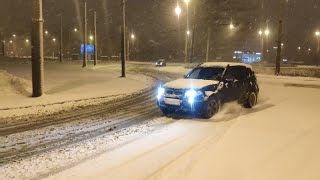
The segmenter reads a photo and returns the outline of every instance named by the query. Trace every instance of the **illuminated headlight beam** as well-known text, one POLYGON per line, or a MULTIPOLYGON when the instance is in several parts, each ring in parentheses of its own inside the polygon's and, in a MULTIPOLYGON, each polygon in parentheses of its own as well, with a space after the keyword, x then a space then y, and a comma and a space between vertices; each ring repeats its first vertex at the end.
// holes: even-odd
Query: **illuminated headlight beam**
POLYGON ((161 87, 159 88, 158 89, 157 99, 160 100, 163 95, 164 95, 165 91, 165 89, 161 87))

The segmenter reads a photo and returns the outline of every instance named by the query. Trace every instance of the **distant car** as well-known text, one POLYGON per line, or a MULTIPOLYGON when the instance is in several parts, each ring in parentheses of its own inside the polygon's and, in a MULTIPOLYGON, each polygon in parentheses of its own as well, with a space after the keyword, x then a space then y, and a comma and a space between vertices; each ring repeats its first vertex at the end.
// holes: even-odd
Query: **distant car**
POLYGON ((161 59, 156 62, 156 67, 162 67, 166 66, 166 61, 163 59, 161 59))
POLYGON ((165 84, 158 89, 157 100, 157 104, 164 115, 170 114, 176 112, 176 111, 196 113, 207 119, 213 117, 219 110, 222 104, 229 102, 236 101, 247 108, 251 108, 255 106, 257 102, 259 92, 259 88, 255 74, 250 65, 239 63, 204 63, 195 68, 183 79, 179 79, 165 84))

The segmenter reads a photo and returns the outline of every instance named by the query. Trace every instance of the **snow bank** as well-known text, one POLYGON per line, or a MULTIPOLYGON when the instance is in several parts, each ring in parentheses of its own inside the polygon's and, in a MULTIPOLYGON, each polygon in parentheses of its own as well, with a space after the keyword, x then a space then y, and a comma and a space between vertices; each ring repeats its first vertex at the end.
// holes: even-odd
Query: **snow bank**
POLYGON ((128 94, 140 91, 153 85, 154 83, 153 79, 143 75, 128 73, 127 78, 120 78, 119 65, 115 64, 105 65, 101 65, 94 67, 83 68, 77 64, 45 64, 45 71, 44 94, 41 98, 31 98, 31 70, 29 65, 9 63, 1 67, 6 70, 0 71, 0 118, 28 115, 43 115, 89 105, 96 104, 106 101, 128 94))
POLYGON ((27 80, 20 78, 10 74, 6 71, 2 70, 0 70, 0 97, 3 96, 17 94, 25 95, 26 96, 31 95, 31 82, 27 80))

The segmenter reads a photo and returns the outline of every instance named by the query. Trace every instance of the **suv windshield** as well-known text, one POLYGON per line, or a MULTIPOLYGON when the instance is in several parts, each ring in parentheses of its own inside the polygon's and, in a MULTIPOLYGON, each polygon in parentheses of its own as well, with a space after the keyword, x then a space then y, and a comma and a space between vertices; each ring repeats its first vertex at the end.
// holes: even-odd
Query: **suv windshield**
POLYGON ((226 68, 218 67, 198 67, 194 69, 185 77, 188 79, 195 79, 212 80, 220 80, 221 77, 225 69, 226 68))

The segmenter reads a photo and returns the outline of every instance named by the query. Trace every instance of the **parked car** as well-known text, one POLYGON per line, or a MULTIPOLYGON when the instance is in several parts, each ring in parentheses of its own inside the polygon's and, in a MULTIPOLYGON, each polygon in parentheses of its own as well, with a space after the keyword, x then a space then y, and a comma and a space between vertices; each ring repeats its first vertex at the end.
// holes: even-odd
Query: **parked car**
POLYGON ((156 67, 165 67, 166 65, 166 60, 162 59, 158 60, 156 63, 156 67))
POLYGON ((165 84, 161 87, 159 87, 157 97, 157 103, 160 109, 165 115, 173 113, 177 111, 196 113, 207 119, 213 117, 224 103, 236 101, 247 108, 251 108, 255 106, 258 100, 259 88, 255 74, 250 65, 239 63, 204 63, 193 69, 190 73, 186 75, 184 79, 179 79, 165 84))

